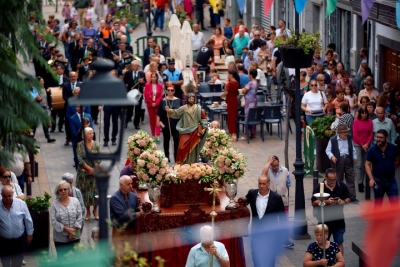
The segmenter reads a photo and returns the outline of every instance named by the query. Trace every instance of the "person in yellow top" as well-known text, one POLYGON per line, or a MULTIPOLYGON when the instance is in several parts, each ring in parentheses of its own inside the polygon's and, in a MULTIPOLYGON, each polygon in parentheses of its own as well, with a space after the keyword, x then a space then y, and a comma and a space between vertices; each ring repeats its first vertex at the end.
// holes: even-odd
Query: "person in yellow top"
POLYGON ((221 15, 223 18, 224 14, 224 10, 223 12, 224 6, 224 1, 222 0, 210 0, 210 3, 212 11, 212 16, 211 21, 212 19, 211 25, 215 28, 220 28, 220 19, 221 15))

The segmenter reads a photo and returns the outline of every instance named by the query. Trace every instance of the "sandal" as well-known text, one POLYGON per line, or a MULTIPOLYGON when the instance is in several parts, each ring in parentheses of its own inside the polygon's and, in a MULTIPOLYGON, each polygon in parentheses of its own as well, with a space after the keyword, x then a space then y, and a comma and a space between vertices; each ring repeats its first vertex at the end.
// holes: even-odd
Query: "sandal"
POLYGON ((95 220, 99 220, 99 217, 97 213, 98 212, 94 213, 93 213, 95 220))
POLYGON ((89 221, 90 219, 90 215, 88 215, 85 217, 85 221, 89 221))
POLYGON ((240 137, 240 140, 247 140, 249 138, 247 136, 244 136, 240 137))

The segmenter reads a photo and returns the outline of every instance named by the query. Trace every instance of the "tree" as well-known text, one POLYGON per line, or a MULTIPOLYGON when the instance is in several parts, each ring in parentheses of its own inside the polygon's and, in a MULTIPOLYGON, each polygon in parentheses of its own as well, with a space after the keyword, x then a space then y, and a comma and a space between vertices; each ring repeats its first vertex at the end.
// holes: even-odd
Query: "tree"
MULTIPOLYGON (((28 52, 44 66, 50 70, 42 57, 40 56, 36 39, 29 29, 29 15, 34 13, 41 22, 42 16, 38 8, 37 0, 15 0, 13 1, 0 1, 0 110, 0 140, 5 149, 0 149, 0 164, 3 165, 9 163, 11 159, 10 152, 17 150, 17 143, 22 144, 29 149, 33 149, 33 140, 24 134, 31 128, 43 123, 49 122, 50 118, 38 104, 31 99, 28 84, 24 82, 24 78, 28 78, 34 82, 36 88, 40 88, 36 78, 26 72, 23 68, 23 64, 29 64, 29 59, 28 52)), ((39 24, 37 30, 44 33, 44 27, 39 24)), ((46 40, 53 40, 49 34, 46 34, 46 40)))

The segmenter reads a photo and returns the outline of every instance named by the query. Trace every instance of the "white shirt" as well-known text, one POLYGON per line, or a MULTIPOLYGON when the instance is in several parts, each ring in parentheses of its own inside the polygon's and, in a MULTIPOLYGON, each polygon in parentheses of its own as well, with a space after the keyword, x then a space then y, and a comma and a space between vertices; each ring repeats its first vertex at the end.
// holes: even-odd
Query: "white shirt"
POLYGON ((268 202, 269 196, 269 192, 271 191, 268 191, 268 194, 264 196, 263 196, 258 192, 257 198, 256 201, 256 207, 259 219, 260 219, 264 216, 268 202))
POLYGON ((18 145, 22 147, 23 151, 15 151, 13 154, 14 162, 11 162, 10 169, 13 173, 14 172, 17 177, 21 176, 24 170, 24 165, 25 163, 29 163, 30 161, 28 154, 24 146, 23 148, 22 145, 18 145))
POLYGON ((256 79, 260 81, 259 84, 259 85, 263 86, 267 86, 267 82, 266 77, 262 70, 258 69, 257 70, 257 75, 256 79))
MULTIPOLYGON (((285 29, 284 31, 285 33, 289 38, 292 37, 291 31, 289 29, 285 29)), ((276 29, 275 33, 276 31, 276 36, 278 37, 281 32, 281 31, 280 27, 279 29, 276 29)))
POLYGON ((201 46, 204 46, 205 44, 204 34, 202 32, 198 32, 196 35, 193 31, 191 35, 192 50, 199 50, 201 46))
POLYGON ((312 93, 314 92, 310 91, 306 93, 305 93, 302 99, 302 104, 306 104, 306 109, 315 110, 319 110, 323 109, 325 103, 327 103, 327 100, 325 95, 323 92, 319 91, 316 93, 312 93), (321 96, 322 93, 322 97, 321 96))

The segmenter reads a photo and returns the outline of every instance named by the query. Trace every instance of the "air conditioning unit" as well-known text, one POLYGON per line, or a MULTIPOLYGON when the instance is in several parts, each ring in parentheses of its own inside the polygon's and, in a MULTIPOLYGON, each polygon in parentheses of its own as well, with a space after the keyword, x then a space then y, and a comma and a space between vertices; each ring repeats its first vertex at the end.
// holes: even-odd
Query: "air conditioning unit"
POLYGON ((357 73, 359 67, 357 63, 358 54, 357 50, 351 49, 350 50, 350 75, 353 77, 355 77, 357 73))

